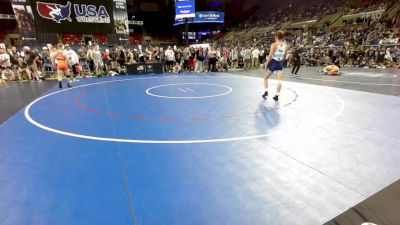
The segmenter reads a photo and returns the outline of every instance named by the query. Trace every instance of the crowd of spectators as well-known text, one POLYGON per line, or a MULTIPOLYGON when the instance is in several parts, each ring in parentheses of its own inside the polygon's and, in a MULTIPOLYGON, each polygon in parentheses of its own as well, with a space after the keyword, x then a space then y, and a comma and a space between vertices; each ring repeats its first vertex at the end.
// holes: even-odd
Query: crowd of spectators
MULTIPOLYGON (((71 70, 75 76, 94 76, 126 74, 125 64, 152 62, 161 62, 166 64, 166 72, 178 73, 183 71, 208 72, 234 70, 239 68, 247 70, 260 68, 264 62, 274 35, 274 31, 272 31, 241 39, 237 38, 231 41, 221 40, 211 44, 211 47, 190 47, 138 45, 130 47, 116 46, 86 46, 82 45, 72 46, 65 45, 65 52, 69 59, 71 70)), ((293 30, 288 32, 286 40, 290 47, 287 56, 287 64, 291 66, 293 59, 293 53, 299 54, 303 64, 311 66, 320 66, 332 64, 339 66, 353 66, 375 68, 400 68, 400 11, 393 17, 389 17, 385 14, 378 18, 369 17, 357 18, 346 21, 340 26, 331 26, 327 29, 321 29, 317 31, 293 30)), ((1 78, 7 80, 38 80, 52 77, 55 71, 56 63, 52 58, 52 53, 56 51, 56 47, 50 46, 26 48, 21 49, 0 47, 0 62, 1 78)), ((316 18, 342 10, 344 4, 346 10, 355 13, 367 10, 380 9, 385 2, 389 8, 394 1, 381 0, 377 1, 336 1, 318 1, 304 4, 302 8, 292 4, 273 12, 267 17, 260 18, 256 16, 251 18, 245 23, 248 29, 251 23, 254 26, 273 26, 278 28, 281 23, 290 20, 291 15, 302 20, 316 18)))
MULTIPOLYGON (((121 47, 101 49, 97 47, 83 46, 74 49, 65 44, 65 53, 68 57, 71 70, 74 76, 94 76, 121 75, 125 74, 125 64, 152 62, 161 62, 166 64, 166 72, 179 73, 183 71, 204 72, 226 71, 240 69, 248 70, 261 68, 269 51, 269 45, 243 44, 244 45, 214 46, 209 48, 201 47, 150 47, 142 49, 138 48, 125 48, 121 47), (96 59, 95 55, 100 55, 102 59, 96 59)), ((301 56, 302 64, 309 66, 322 66, 334 64, 340 67, 345 66, 352 66, 374 68, 400 68, 400 46, 394 45, 361 46, 348 40, 340 47, 332 45, 320 47, 291 43, 287 55, 286 61, 287 65, 291 65, 293 60, 293 54, 296 50, 301 56)), ((45 47, 41 49, 24 47, 21 52, 13 47, 7 50, 0 48, 0 59, 2 70, 2 79, 9 80, 39 80, 51 77, 55 74, 55 63, 52 59, 52 53, 57 49, 45 47)))

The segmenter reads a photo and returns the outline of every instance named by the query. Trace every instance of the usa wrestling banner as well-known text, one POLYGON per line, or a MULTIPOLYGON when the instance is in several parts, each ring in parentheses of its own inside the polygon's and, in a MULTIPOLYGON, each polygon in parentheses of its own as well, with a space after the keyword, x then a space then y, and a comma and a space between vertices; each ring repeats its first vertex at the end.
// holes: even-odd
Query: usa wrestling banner
POLYGON ((71 32, 72 33, 112 33, 114 22, 112 16, 112 2, 109 0, 102 0, 90 1, 89 5, 87 0, 75 0, 71 1, 63 0, 31 0, 31 4, 36 20, 36 27, 38 32, 49 33, 71 32))

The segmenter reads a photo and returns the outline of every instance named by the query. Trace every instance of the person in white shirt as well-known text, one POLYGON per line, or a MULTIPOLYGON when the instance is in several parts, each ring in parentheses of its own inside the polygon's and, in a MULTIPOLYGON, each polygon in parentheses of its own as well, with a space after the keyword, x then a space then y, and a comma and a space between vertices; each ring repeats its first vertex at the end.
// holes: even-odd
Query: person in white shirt
POLYGON ((171 72, 173 71, 173 67, 175 59, 175 55, 173 50, 172 49, 170 45, 167 50, 165 52, 166 67, 167 71, 171 72))
POLYGON ((238 64, 239 54, 237 47, 234 47, 232 50, 231 54, 232 68, 234 70, 236 70, 238 68, 238 64))
POLYGON ((259 65, 259 58, 260 52, 258 48, 257 47, 253 49, 252 54, 252 66, 253 68, 257 68, 259 65))
POLYGON ((1 79, 6 80, 16 80, 15 73, 14 75, 13 69, 12 71, 10 67, 5 68, 7 69, 2 70, 1 75, 1 79))
POLYGON ((251 52, 252 52, 250 48, 246 48, 248 49, 245 49, 244 54, 244 64, 245 70, 247 70, 251 68, 251 56, 252 56, 251 52))
POLYGON ((274 73, 276 73, 277 87, 275 97, 272 98, 276 101, 278 101, 282 85, 281 81, 283 77, 283 61, 286 57, 286 53, 288 46, 284 40, 286 34, 282 31, 277 31, 275 35, 275 42, 271 46, 270 52, 267 58, 266 71, 264 77, 264 82, 265 92, 262 96, 265 100, 268 96, 269 78, 274 73))
POLYGON ((76 76, 79 75, 80 72, 78 68, 79 66, 79 58, 76 52, 72 49, 71 48, 67 43, 64 47, 65 47, 65 53, 68 58, 70 65, 70 67, 72 67, 73 74, 74 78, 73 78, 74 80, 76 76))
POLYGON ((100 50, 99 45, 96 45, 93 50, 92 54, 94 65, 94 67, 97 77, 100 77, 103 71, 103 65, 102 54, 100 50))
POLYGON ((86 56, 88 65, 89 65, 90 71, 94 71, 95 70, 93 56, 93 51, 94 51, 92 46, 89 46, 87 52, 86 56))
POLYGON ((14 73, 11 69, 11 63, 10 56, 6 51, 5 49, 0 49, 0 63, 1 79, 6 80, 16 80, 16 78, 14 73))
POLYGON ((6 49, 0 49, 0 67, 4 68, 11 67, 10 55, 4 50, 6 49))
POLYGON ((214 48, 211 48, 211 49, 208 54, 209 59, 208 66, 208 72, 214 72, 216 71, 217 55, 217 50, 216 52, 214 48))

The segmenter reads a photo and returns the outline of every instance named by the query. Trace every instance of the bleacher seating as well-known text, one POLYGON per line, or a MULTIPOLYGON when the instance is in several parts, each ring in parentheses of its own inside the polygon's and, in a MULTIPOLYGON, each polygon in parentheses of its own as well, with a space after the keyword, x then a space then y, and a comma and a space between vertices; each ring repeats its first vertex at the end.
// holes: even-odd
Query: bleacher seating
POLYGON ((97 40, 97 43, 101 45, 106 45, 108 42, 108 38, 106 34, 96 34, 95 36, 97 40))
POLYGON ((141 44, 143 41, 142 37, 141 36, 136 34, 132 34, 130 37, 130 43, 133 45, 141 44))
POLYGON ((82 38, 82 34, 67 33, 63 33, 61 39, 62 37, 62 42, 66 44, 79 44, 81 42, 82 38))

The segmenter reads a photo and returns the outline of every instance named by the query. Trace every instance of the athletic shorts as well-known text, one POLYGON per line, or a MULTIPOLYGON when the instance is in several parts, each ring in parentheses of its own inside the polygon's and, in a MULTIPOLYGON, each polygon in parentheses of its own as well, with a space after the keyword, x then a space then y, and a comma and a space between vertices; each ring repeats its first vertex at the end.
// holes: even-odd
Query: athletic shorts
POLYGON ((268 66, 267 69, 268 71, 273 72, 278 71, 282 71, 283 69, 283 61, 279 61, 272 59, 271 60, 271 61, 268 66))
POLYGON ((61 71, 65 71, 69 69, 68 64, 64 63, 59 63, 57 66, 57 70, 61 71))
POLYGON ((168 66, 172 66, 174 63, 174 61, 166 61, 166 65, 168 66))

